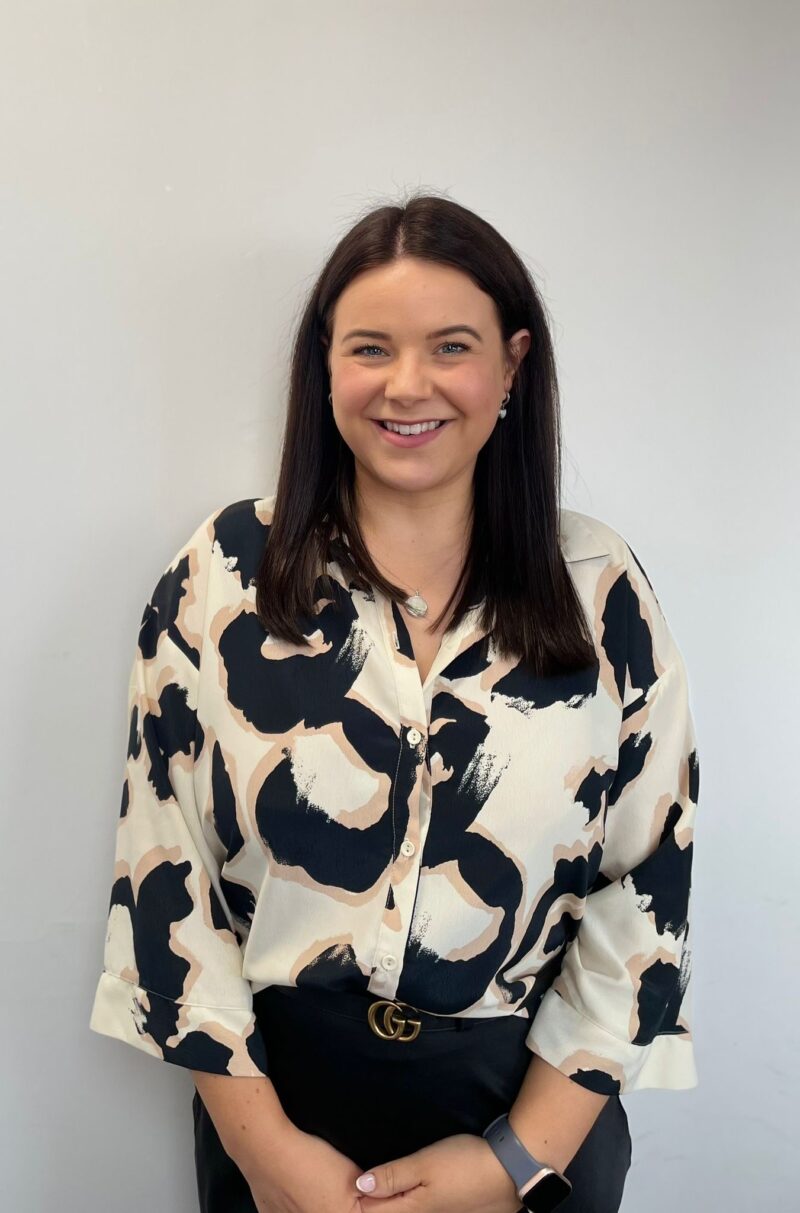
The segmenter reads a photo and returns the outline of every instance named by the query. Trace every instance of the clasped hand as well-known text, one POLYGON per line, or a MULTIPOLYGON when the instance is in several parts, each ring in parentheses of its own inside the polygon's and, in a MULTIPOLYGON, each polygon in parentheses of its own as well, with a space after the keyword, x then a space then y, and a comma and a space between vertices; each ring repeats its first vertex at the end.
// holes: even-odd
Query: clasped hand
POLYGON ((486 1140, 481 1136, 464 1133, 444 1138, 410 1154, 373 1167, 366 1173, 375 1176, 374 1190, 360 1195, 362 1213, 425 1213, 516 1213, 522 1207, 514 1183, 486 1140))

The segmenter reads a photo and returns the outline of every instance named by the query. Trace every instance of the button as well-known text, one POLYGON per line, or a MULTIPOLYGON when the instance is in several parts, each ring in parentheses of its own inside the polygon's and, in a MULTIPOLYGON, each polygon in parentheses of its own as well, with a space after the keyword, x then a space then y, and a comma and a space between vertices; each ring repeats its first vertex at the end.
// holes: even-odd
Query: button
POLYGON ((392 970, 396 968, 397 964, 397 958, 392 954, 386 954, 381 961, 382 967, 387 970, 392 970))
POLYGON ((407 738, 410 745, 415 746, 420 742, 422 735, 417 729, 412 727, 407 734, 407 738))
POLYGON ((409 839, 405 839, 401 845, 401 852, 406 856, 411 856, 415 853, 416 847, 409 839))

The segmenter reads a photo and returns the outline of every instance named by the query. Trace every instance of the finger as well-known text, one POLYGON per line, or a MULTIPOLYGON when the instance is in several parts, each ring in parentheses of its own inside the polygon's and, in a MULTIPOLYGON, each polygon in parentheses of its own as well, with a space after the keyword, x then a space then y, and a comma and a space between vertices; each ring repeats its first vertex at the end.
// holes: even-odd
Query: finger
POLYGON ((357 1178, 356 1185, 360 1193, 378 1198, 387 1198, 409 1190, 417 1186, 421 1181, 419 1164, 412 1155, 374 1167, 357 1178))

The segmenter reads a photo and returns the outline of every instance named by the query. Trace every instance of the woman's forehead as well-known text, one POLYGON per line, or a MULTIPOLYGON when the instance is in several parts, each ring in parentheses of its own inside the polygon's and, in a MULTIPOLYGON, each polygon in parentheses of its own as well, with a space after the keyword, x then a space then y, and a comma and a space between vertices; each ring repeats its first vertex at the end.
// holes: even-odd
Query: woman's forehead
POLYGON ((393 336, 404 334, 428 337, 445 327, 457 325, 471 327, 479 333, 495 321, 492 298, 477 287, 467 275, 450 267, 415 262, 413 268, 397 262, 387 266, 375 267, 354 278, 340 295, 334 310, 334 327, 342 332, 368 325, 370 330, 393 336))

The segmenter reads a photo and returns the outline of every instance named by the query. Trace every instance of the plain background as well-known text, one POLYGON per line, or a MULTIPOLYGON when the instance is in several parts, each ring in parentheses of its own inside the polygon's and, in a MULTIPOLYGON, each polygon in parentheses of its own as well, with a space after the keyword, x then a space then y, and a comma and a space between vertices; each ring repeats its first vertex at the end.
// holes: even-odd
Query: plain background
POLYGON ((127 736, 125 693, 142 608, 160 572, 203 517, 223 503, 273 492, 291 335, 300 306, 329 250, 365 209, 422 186, 480 212, 518 249, 540 284, 553 317, 565 416, 564 503, 615 525, 644 562, 687 663, 702 766, 693 891, 694 1011, 698 1088, 632 1093, 626 1101, 635 1141, 625 1213, 788 1206, 796 1198, 798 942, 797 888, 798 582, 798 146, 800 11, 791 0, 644 2, 284 2, 172 0, 5 0, 0 15, 1 338, 3 559, 2 698, 2 1171, 6 1207, 27 1213, 66 1209, 190 1213, 195 1209, 190 1074, 88 1030, 102 949, 127 736))

